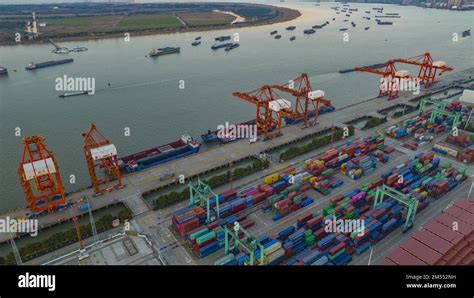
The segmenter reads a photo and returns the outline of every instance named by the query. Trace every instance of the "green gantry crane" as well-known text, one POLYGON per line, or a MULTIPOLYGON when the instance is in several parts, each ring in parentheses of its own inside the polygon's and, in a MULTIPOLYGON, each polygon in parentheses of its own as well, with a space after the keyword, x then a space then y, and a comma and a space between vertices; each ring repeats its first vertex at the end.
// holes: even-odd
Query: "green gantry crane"
POLYGON ((460 115, 456 113, 452 113, 444 110, 435 110, 435 109, 431 111, 431 116, 429 121, 433 124, 436 117, 436 116, 440 115, 444 115, 449 117, 453 117, 452 128, 457 127, 457 123, 458 124, 460 119, 460 115))
POLYGON ((383 203, 384 196, 387 196, 394 199, 405 206, 407 211, 406 218, 403 228, 403 232, 405 232, 413 226, 418 204, 418 199, 411 197, 383 184, 382 186, 377 188, 373 208, 375 208, 383 203))
POLYGON ((436 100, 422 98, 420 101, 419 113, 422 114, 424 111, 425 107, 427 103, 435 104, 438 108, 431 111, 431 115, 429 121, 433 124, 436 117, 436 116, 440 115, 444 115, 449 117, 453 117, 453 122, 452 127, 456 127, 459 122, 460 116, 456 113, 452 113, 445 110, 446 104, 445 102, 441 101, 434 101, 436 100))
POLYGON ((199 206, 203 207, 206 206, 206 223, 209 223, 217 219, 210 216, 210 200, 213 196, 215 198, 216 210, 216 216, 218 220, 220 217, 220 211, 219 206, 218 195, 214 192, 210 186, 201 181, 198 176, 196 184, 193 184, 191 180, 188 185, 189 185, 190 195, 189 206, 199 206))
POLYGON ((253 235, 240 226, 239 222, 234 222, 233 232, 232 230, 231 232, 227 226, 224 227, 225 237, 225 255, 229 255, 231 253, 237 254, 241 247, 249 254, 249 260, 248 264, 253 265, 255 260, 255 252, 258 248, 260 251, 259 265, 266 265, 266 260, 264 254, 264 248, 253 235), (244 236, 241 240, 239 237, 239 232, 242 232, 244 236))
POLYGON ((433 104, 438 106, 438 109, 444 110, 445 109, 446 103, 442 101, 438 101, 430 99, 431 98, 425 99, 427 98, 422 98, 420 101, 419 113, 421 114, 424 112, 426 104, 428 103, 433 104))

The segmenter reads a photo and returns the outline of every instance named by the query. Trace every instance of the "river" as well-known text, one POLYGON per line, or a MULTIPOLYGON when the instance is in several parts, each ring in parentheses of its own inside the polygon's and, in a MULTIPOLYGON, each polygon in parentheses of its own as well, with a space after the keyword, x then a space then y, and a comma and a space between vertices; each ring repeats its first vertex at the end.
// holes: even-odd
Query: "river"
POLYGON ((17 176, 17 169, 22 151, 21 137, 15 136, 15 128, 21 128, 21 136, 39 134, 45 137, 48 148, 55 153, 66 189, 72 190, 89 184, 82 144, 82 136, 92 121, 116 145, 121 156, 173 141, 185 132, 197 137, 202 133, 227 121, 231 123, 250 119, 254 114, 254 106, 232 96, 232 91, 251 91, 263 85, 284 83, 304 72, 309 73, 314 89, 323 89, 337 108, 373 97, 377 94, 379 78, 375 75, 360 73, 339 74, 338 70, 386 61, 391 58, 410 57, 430 51, 435 60, 444 60, 457 71, 474 66, 472 37, 452 41, 453 33, 460 33, 472 26, 472 12, 463 12, 384 5, 384 12, 398 12, 403 18, 394 20, 394 26, 379 26, 375 24, 373 10, 370 21, 362 18, 365 11, 382 4, 350 4, 360 9, 346 22, 330 8, 335 3, 323 3, 318 7, 309 2, 267 2, 298 9, 303 13, 300 18, 285 23, 237 29, 134 37, 128 43, 123 39, 109 39, 60 43, 65 47, 86 46, 88 51, 61 56, 51 53, 52 45, 8 46, 0 47, 0 65, 7 67, 11 75, 0 79, 0 211, 26 205, 17 176), (64 76, 96 78, 96 95, 61 98, 55 88, 55 79, 64 76), (215 36, 238 33, 241 46, 229 52, 210 50, 215 36), (27 63, 66 58, 74 58, 74 63, 28 72, 23 69, 27 63), (181 46, 181 54, 160 57, 156 59, 145 57, 151 49, 164 46, 181 46), (313 35, 305 36, 302 31, 326 20, 331 23, 313 35), (190 46, 193 38, 202 35, 202 44, 197 47, 190 46), (343 42, 342 27, 349 27, 349 42, 343 42), (271 30, 278 30, 282 37, 279 41, 269 35, 271 30), (76 175, 76 183, 71 185, 68 180, 71 174, 76 175), (298 26, 292 33, 283 29, 290 25, 298 26), (123 135, 126 128, 130 128, 130 136, 123 135), (354 21, 358 27, 350 27, 350 21, 354 21), (180 80, 184 80, 184 89, 180 89, 180 80), (290 42, 289 38, 294 35, 297 40, 290 42))

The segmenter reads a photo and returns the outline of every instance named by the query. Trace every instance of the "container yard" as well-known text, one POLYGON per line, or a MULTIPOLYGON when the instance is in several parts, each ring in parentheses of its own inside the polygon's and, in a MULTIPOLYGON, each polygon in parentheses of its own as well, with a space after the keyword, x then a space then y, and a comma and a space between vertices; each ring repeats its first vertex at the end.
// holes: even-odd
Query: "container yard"
MULTIPOLYGON (((15 280, 15 289, 34 287, 22 283, 22 278, 51 278, 49 289, 53 294, 114 291, 137 291, 145 287, 155 292, 228 294, 231 281, 259 281, 262 276, 271 279, 252 294, 268 296, 273 291, 293 297, 316 281, 332 292, 357 294, 368 281, 383 277, 384 292, 423 286, 416 294, 456 294, 466 288, 474 263, 474 71, 470 39, 465 22, 469 20, 466 3, 405 3, 381 4, 294 1, 262 4, 202 3, 189 10, 187 3, 143 4, 108 4, 112 9, 98 22, 92 5, 58 3, 53 9, 49 4, 26 5, 19 13, 17 5, 2 5, 0 24, 23 16, 25 24, 13 56, 9 48, 0 47, 1 64, 2 116, 2 210, 0 214, 0 263, 15 280), (47 265, 68 265, 72 272, 84 271, 79 277, 56 274, 63 267, 47 265), (130 288, 106 285, 104 275, 118 284, 134 285, 130 288), (74 31, 87 24, 94 23, 94 32, 74 31), (80 88, 81 80, 93 82, 93 88, 80 88), (21 265, 36 266, 27 274, 21 265), (57 50, 47 49, 47 38, 57 50), (139 13, 141 5, 146 7, 147 14, 139 13), (58 54, 70 59, 53 60, 58 54), (67 36, 55 36, 67 28, 67 36), (448 9, 433 13, 432 7, 448 9), (295 272, 289 278, 280 272, 295 272), (169 288, 168 282, 183 286, 169 288), (77 280, 89 285, 77 287, 77 280), (68 18, 59 17, 66 9, 68 18)), ((233 294, 250 289, 240 284, 233 294)))

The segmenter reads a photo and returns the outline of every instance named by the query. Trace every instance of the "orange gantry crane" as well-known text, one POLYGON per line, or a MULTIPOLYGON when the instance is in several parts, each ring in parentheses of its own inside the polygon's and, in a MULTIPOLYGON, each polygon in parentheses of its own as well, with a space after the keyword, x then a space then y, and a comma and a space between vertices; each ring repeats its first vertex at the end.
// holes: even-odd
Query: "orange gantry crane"
POLYGON ((442 71, 451 71, 454 69, 446 65, 446 62, 442 61, 433 61, 430 52, 423 53, 424 54, 410 58, 404 59, 395 59, 394 61, 396 62, 418 66, 420 67, 418 77, 421 83, 423 83, 425 87, 430 87, 435 83, 435 79, 437 74, 442 75, 442 71))
POLYGON ((118 163, 117 151, 115 146, 99 132, 94 123, 92 123, 88 132, 83 134, 84 140, 84 151, 92 186, 95 192, 99 193, 122 186, 122 180, 118 163), (115 180, 116 181, 116 185, 105 188, 101 186, 115 180), (102 178, 98 178, 100 174, 102 178), (102 173, 97 170, 100 169, 102 173))
POLYGON ((25 137, 23 140, 24 148, 18 171, 18 173, 22 188, 26 198, 29 209, 33 212, 40 212, 46 210, 50 211, 55 209, 56 206, 61 205, 65 203, 65 197, 64 190, 58 166, 54 154, 48 150, 42 137, 37 136, 25 137), (34 183, 34 189, 32 185, 34 183))
POLYGON ((272 85, 271 87, 275 89, 289 93, 296 98, 295 108, 294 109, 291 118, 295 121, 303 121, 305 125, 317 123, 317 119, 319 114, 319 110, 320 104, 328 106, 331 106, 331 101, 324 98, 324 92, 320 90, 313 91, 311 85, 308 75, 304 73, 295 79, 283 85, 272 85))
POLYGON ((399 82, 403 79, 411 79, 407 71, 397 71, 393 59, 384 63, 385 67, 384 71, 376 68, 356 67, 355 69, 359 71, 372 73, 377 74, 383 76, 380 86, 379 91, 379 97, 388 95, 388 99, 391 100, 397 98, 399 94, 399 88, 392 88, 391 82, 395 82, 395 81, 399 82), (387 88, 383 88, 382 84, 387 83, 387 88))
POLYGON ((285 116, 290 117, 292 114, 290 102, 278 96, 270 86, 267 85, 257 89, 246 93, 236 92, 232 95, 256 105, 256 119, 257 131, 264 134, 265 139, 272 139, 281 135, 282 118, 285 116))

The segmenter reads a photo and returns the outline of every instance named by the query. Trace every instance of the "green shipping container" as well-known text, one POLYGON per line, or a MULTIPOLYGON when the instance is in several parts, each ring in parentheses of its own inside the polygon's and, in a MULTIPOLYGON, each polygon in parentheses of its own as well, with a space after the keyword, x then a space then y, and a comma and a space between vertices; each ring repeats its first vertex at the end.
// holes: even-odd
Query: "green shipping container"
POLYGON ((304 234, 306 236, 304 237, 308 237, 312 235, 313 235, 313 231, 311 229, 307 229, 309 230, 306 230, 304 234))
POLYGON ((205 228, 201 230, 194 233, 190 235, 190 240, 194 240, 199 237, 209 232, 208 228, 205 228))
POLYGON ((336 258, 340 255, 344 253, 345 251, 344 247, 343 249, 342 249, 332 256, 328 255, 328 258, 332 260, 336 258))
POLYGON ((210 232, 206 234, 201 236, 196 239, 196 243, 199 244, 203 243, 211 239, 216 236, 215 232, 210 232))
POLYGON ((445 169, 450 167, 453 165, 449 162, 448 162, 444 164, 443 164, 442 168, 445 169))

